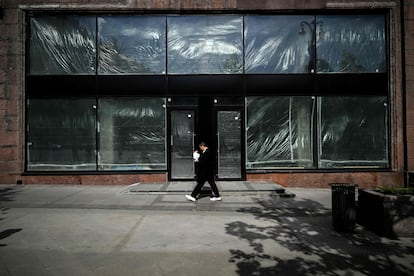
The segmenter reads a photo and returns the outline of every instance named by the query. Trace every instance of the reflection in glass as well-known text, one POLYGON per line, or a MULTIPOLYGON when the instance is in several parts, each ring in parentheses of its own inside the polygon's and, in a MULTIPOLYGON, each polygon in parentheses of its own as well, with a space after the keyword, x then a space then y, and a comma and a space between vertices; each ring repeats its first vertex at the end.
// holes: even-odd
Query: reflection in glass
POLYGON ((320 101, 319 110, 319 124, 320 132, 319 137, 320 141, 319 166, 322 168, 332 168, 364 166, 388 167, 387 116, 387 106, 386 97, 378 96, 371 97, 322 97, 320 101))
POLYGON ((96 157, 95 153, 96 145, 95 118, 95 112, 94 108, 95 100, 91 99, 33 99, 28 102, 28 126, 27 151, 28 171, 69 171, 92 170, 96 170, 96 157))
POLYGON ((95 36, 96 30, 95 21, 95 17, 87 16, 61 16, 51 16, 31 17, 30 20, 31 31, 30 36, 30 73, 33 74, 94 74, 96 63, 96 49, 95 36))
POLYGON ((162 98, 119 98, 115 99, 108 98, 99 100, 99 110, 98 114, 99 122, 99 170, 141 170, 162 169, 166 169, 165 146, 165 100, 162 98))
POLYGON ((304 22, 312 22, 313 16, 245 16, 245 61, 246 73, 304 73, 309 71, 313 52, 312 45, 312 40, 313 26, 308 24, 309 28, 301 32, 304 22))
POLYGON ((242 16, 177 16, 168 18, 168 74, 235 74, 243 72, 242 41, 242 16))
POLYGON ((171 135, 170 139, 171 151, 171 177, 174 179, 192 179, 195 175, 195 167, 193 158, 194 142, 194 123, 195 125, 194 111, 189 110, 185 111, 181 110, 171 111, 171 135))
POLYGON ((165 73, 165 56, 166 52, 165 45, 165 17, 155 16, 107 16, 98 18, 99 42, 99 73, 104 74, 126 74, 130 73, 145 74, 160 74, 165 73))
POLYGON ((371 16, 318 16, 317 21, 317 59, 317 68, 318 72, 386 72, 386 52, 385 29, 385 18, 381 15, 373 15, 371 16))
POLYGON ((314 104, 311 97, 292 97, 282 96, 280 97, 247 97, 247 131, 246 135, 247 143, 247 168, 253 168, 268 169, 282 167, 313 167, 312 148, 312 118, 314 104))

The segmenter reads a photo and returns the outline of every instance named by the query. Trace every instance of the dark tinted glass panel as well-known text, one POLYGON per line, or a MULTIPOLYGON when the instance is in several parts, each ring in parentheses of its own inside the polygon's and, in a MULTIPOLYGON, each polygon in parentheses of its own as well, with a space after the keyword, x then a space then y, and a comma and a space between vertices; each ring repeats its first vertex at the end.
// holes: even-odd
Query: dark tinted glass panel
POLYGON ((310 68, 313 53, 312 44, 313 26, 311 23, 314 17, 310 16, 245 16, 245 67, 246 73, 302 73, 307 72, 313 68, 310 68))
POLYGON ((95 100, 91 99, 81 99, 77 100, 67 99, 31 99, 28 104, 28 129, 27 156, 28 164, 27 166, 29 171, 69 171, 92 170, 96 170, 96 157, 95 153, 96 145, 95 110, 94 108, 95 100))
POLYGON ((48 74, 94 74, 96 63, 96 47, 95 38, 96 30, 95 17, 85 16, 43 16, 41 17, 32 17, 30 20, 31 31, 30 36, 30 73, 39 75, 48 74))
POLYGON ((317 68, 318 72, 349 72, 353 73, 362 72, 386 72, 386 51, 385 28, 385 20, 384 16, 369 15, 371 16, 317 16, 317 68))
POLYGON ((165 57, 166 53, 165 40, 165 17, 153 16, 109 16, 98 18, 99 44, 99 74, 158 74, 165 73, 165 57))
POLYGON ((217 111, 217 140, 218 148, 217 153, 218 155, 217 174, 219 178, 241 178, 241 129, 242 121, 240 111, 217 111))
POLYGON ((168 17, 168 73, 173 74, 235 74, 243 72, 242 39, 242 16, 178 16, 176 17, 168 17))
POLYGON ((141 170, 162 169, 166 169, 165 132, 165 100, 162 98, 126 98, 116 99, 111 98, 99 100, 99 110, 98 114, 99 122, 99 170, 141 170))
POLYGON ((387 116, 387 108, 386 97, 376 97, 324 97, 320 99, 319 112, 319 127, 320 131, 319 138, 320 147, 319 166, 323 168, 358 167, 388 167, 387 116))
POLYGON ((247 100, 247 161, 246 168, 253 168, 268 169, 284 167, 313 167, 312 154, 312 129, 313 121, 312 117, 314 101, 311 97, 288 97, 248 97, 247 100))
POLYGON ((170 116, 171 124, 170 144, 171 148, 171 179, 194 179, 195 173, 195 166, 193 156, 195 132, 194 134, 195 120, 194 111, 190 110, 179 110, 175 111, 172 111, 170 116))

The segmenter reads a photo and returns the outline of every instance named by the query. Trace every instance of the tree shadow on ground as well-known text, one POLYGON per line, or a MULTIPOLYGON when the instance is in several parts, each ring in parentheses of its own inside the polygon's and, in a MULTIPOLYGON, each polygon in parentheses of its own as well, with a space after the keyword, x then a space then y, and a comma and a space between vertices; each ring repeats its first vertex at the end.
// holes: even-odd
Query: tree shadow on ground
POLYGON ((331 212, 315 201, 277 198, 256 199, 260 207, 244 208, 238 210, 243 213, 253 214, 257 220, 258 224, 250 224, 240 221, 231 222, 226 225, 226 232, 248 243, 250 250, 230 249, 231 257, 229 261, 237 265, 239 275, 353 275, 357 274, 361 275, 414 275, 414 241, 405 244, 397 240, 384 239, 358 226, 353 232, 341 233, 334 231, 332 225, 331 212))
POLYGON ((13 201, 15 199, 15 195, 18 193, 18 189, 17 189, 13 187, 3 187, 1 188, 0 189, 0 212, 1 216, 0 217, 0 221, 4 219, 3 215, 5 215, 7 210, 10 208, 4 206, 4 203, 13 201))
POLYGON ((14 200, 14 196, 18 193, 18 189, 17 189, 13 187, 2 187, 4 188, 0 188, 0 203, 5 202, 13 201, 14 200))
MULTIPOLYGON (((9 210, 9 207, 4 206, 5 201, 6 202, 10 202, 14 200, 16 195, 19 191, 19 190, 13 187, 4 187, 0 188, 0 221, 4 220, 8 210, 9 210)), ((2 231, 0 231, 0 240, 2 240, 12 235, 13 234, 18 232, 22 230, 22 229, 18 228, 20 229, 9 229, 2 231)), ((0 243, 0 247, 2 247, 6 246, 6 244, 0 243)))

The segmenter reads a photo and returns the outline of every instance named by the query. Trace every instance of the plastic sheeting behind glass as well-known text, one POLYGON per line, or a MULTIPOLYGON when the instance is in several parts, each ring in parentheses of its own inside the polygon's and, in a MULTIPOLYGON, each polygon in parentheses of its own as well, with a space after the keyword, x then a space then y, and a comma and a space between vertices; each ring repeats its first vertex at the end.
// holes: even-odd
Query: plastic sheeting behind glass
POLYGON ((312 133, 314 101, 311 97, 293 97, 283 96, 281 97, 247 97, 247 124, 246 129, 247 149, 247 168, 253 168, 268 169, 282 167, 313 167, 312 150, 312 133))
POLYGON ((364 16, 317 16, 317 68, 318 72, 349 72, 353 73, 364 72, 386 72, 386 60, 385 18, 381 15, 366 15, 364 16))
POLYGON ((312 44, 313 30, 314 26, 309 23, 313 21, 313 16, 245 16, 245 61, 246 73, 302 73, 309 72, 311 68, 313 51, 312 44))
POLYGON ((324 97, 320 99, 319 110, 319 127, 320 131, 319 136, 320 141, 319 166, 323 168, 364 167, 368 166, 377 167, 387 167, 388 163, 387 104, 386 97, 378 96, 370 97, 324 97))
POLYGON ((99 51, 99 74, 161 74, 165 73, 165 57, 166 53, 165 38, 165 17, 157 16, 107 16, 98 18, 99 51))
POLYGON ((27 167, 28 171, 69 171, 92 170, 96 170, 96 154, 95 156, 96 142, 94 99, 33 99, 28 102, 28 121, 27 154, 27 167))
POLYGON ((195 132, 194 134, 195 120, 194 111, 190 110, 173 110, 171 113, 171 131, 170 135, 171 155, 171 178, 176 179, 190 179, 195 177, 195 166, 193 158, 194 142, 195 132))
POLYGON ((96 47, 95 38, 96 30, 95 17, 91 16, 42 16, 40 17, 31 17, 30 22, 31 29, 30 40, 30 73, 36 75, 61 74, 94 74, 96 63, 96 47))
POLYGON ((242 16, 178 16, 174 17, 168 17, 168 74, 237 74, 243 72, 243 35, 242 16))
POLYGON ((165 100, 161 98, 106 98, 99 100, 99 110, 98 114, 99 122, 99 161, 98 168, 101 170, 141 170, 166 169, 165 132, 165 100))
POLYGON ((217 173, 219 178, 241 178, 241 122, 242 120, 240 111, 217 111, 217 128, 218 150, 218 169, 217 173))

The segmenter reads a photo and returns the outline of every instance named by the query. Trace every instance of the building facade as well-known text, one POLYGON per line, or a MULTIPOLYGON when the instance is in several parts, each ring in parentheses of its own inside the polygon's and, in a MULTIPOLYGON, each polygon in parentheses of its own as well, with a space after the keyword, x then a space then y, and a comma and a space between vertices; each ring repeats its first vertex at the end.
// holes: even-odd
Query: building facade
POLYGON ((0 183, 127 184, 143 182, 185 181, 194 179, 193 149, 203 140, 216 152, 216 179, 221 180, 269 180, 285 186, 314 187, 328 187, 329 183, 353 182, 360 187, 401 186, 410 184, 410 172, 414 170, 414 110, 414 61, 414 1, 330 1, 326 0, 256 1, 239 0, 223 1, 67 1, 3 0, 0 6, 0 183))

